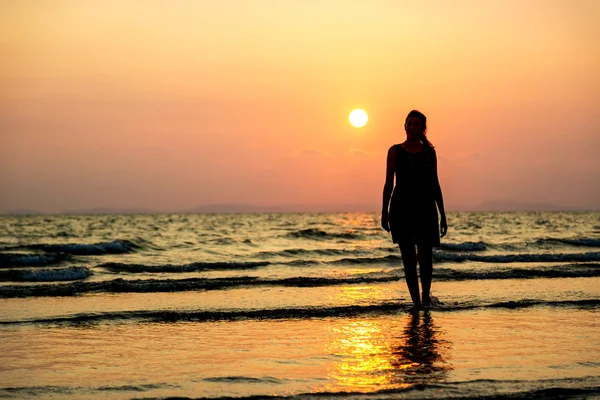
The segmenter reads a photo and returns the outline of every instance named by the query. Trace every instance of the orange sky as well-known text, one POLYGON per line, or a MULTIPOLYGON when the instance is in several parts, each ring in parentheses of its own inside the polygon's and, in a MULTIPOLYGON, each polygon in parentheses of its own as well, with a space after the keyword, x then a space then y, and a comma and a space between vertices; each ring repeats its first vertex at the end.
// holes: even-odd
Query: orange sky
POLYGON ((551 203, 566 207, 600 208, 600 72, 600 2, 593 0, 459 1, 345 0, 101 1, 41 1, 6 0, 0 4, 0 213, 22 208, 50 212, 90 208, 147 208, 161 211, 184 210, 209 203, 290 204, 372 204, 375 211, 380 208, 387 148, 404 140, 403 117, 414 107, 428 115, 428 135, 438 151, 440 177, 448 209, 465 209, 489 200, 551 203), (346 116, 356 106, 369 112, 369 123, 362 129, 352 128, 346 116))

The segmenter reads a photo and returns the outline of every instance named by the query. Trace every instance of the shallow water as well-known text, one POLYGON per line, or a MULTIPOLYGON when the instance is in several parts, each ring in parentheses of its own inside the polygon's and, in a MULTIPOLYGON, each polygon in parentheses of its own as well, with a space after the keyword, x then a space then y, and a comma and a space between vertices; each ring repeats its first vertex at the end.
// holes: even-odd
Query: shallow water
POLYGON ((450 233, 435 254, 433 293, 444 303, 436 309, 411 313, 399 252, 379 227, 376 213, 343 214, 302 214, 83 216, 0 216, 0 223, 0 325, 0 398, 55 398, 59 399, 205 397, 340 395, 369 398, 501 398, 509 396, 536 398, 600 396, 600 213, 457 213, 449 215, 450 233))
POLYGON ((302 393, 339 392, 366 393, 393 390, 400 394, 407 389, 420 385, 439 389, 480 381, 478 390, 491 394, 499 390, 513 391, 510 382, 519 381, 520 391, 534 390, 550 382, 556 387, 568 386, 566 379, 579 379, 589 385, 598 385, 598 310, 551 309, 536 307, 524 310, 472 310, 457 312, 394 313, 390 315, 362 315, 321 319, 296 319, 272 321, 250 320, 219 322, 125 323, 8 327, 2 327, 3 342, 0 347, 4 359, 14 359, 10 366, 3 364, 2 379, 21 389, 12 393, 17 396, 29 393, 33 378, 40 394, 51 387, 56 397, 109 395, 116 398, 129 398, 136 389, 146 396, 239 396, 275 394, 282 396, 302 393))

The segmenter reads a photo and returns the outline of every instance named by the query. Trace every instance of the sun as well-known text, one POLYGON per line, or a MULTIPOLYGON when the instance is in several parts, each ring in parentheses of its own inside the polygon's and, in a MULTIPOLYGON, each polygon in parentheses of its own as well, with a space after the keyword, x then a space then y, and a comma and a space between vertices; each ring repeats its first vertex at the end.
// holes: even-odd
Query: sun
POLYGON ((355 109, 350 113, 349 118, 349 120, 351 124, 355 127, 359 128, 364 126, 367 122, 368 120, 368 116, 366 112, 364 110, 360 109, 355 109))

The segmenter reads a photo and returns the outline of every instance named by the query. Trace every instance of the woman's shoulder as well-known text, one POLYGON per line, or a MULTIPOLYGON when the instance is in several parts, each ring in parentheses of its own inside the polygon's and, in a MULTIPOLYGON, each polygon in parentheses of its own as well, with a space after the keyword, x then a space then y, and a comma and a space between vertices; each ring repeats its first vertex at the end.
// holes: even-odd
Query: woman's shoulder
POLYGON ((396 153, 398 150, 402 150, 403 148, 402 144, 400 143, 396 143, 398 144, 394 144, 390 147, 389 151, 392 152, 396 153))

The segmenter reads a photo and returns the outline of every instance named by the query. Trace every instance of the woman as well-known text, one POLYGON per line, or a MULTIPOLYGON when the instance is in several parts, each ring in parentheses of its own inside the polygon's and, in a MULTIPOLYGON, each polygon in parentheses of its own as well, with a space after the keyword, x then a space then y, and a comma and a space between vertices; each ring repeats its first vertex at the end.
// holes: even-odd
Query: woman
POLYGON ((437 156, 432 144, 426 139, 426 116, 414 109, 408 115, 405 121, 406 140, 400 144, 394 145, 389 149, 387 157, 386 179, 383 191, 383 203, 381 224, 384 229, 392 234, 392 241, 399 245, 402 257, 407 285, 415 307, 430 306, 435 299, 431 295, 430 291, 432 275, 432 248, 440 246, 440 232, 442 237, 447 233, 447 224, 442 195, 437 173, 437 156), (422 290, 422 298, 419 292, 419 285, 416 267, 418 258, 422 290), (438 229, 438 208, 441 219, 438 229), (397 181, 394 187, 394 174, 397 181), (415 247, 418 249, 418 257, 415 247))

